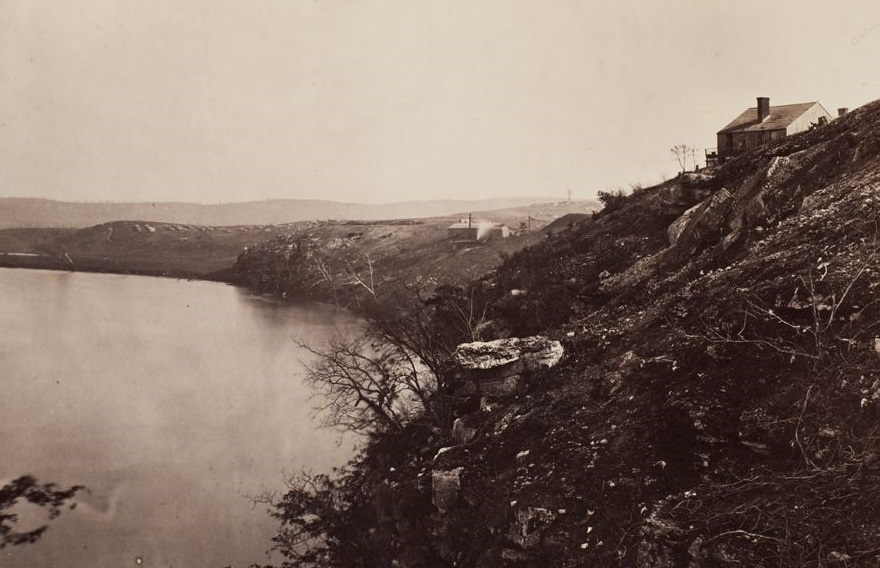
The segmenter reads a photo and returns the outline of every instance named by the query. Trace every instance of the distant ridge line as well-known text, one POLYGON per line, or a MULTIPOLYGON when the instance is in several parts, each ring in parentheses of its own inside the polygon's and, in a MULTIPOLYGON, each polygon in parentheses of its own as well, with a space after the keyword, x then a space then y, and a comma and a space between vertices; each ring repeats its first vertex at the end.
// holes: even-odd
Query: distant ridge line
POLYGON ((0 198, 0 229, 17 228, 82 228, 118 220, 131 219, 150 222, 218 226, 251 225, 274 225, 300 221, 329 219, 342 220, 382 220, 450 216, 473 211, 522 207, 535 204, 552 202, 551 198, 523 197, 474 200, 414 200, 382 204, 348 203, 325 200, 299 199, 274 199, 231 203, 207 204, 180 202, 80 202, 62 201, 40 198, 0 198))

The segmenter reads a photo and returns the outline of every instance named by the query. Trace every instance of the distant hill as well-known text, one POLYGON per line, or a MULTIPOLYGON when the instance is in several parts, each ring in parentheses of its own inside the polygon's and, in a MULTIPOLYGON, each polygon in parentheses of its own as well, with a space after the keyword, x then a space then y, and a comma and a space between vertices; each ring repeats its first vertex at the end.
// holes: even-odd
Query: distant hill
POLYGON ((15 228, 83 228, 113 221, 130 220, 210 226, 271 225, 308 220, 336 219, 341 220, 374 220, 436 217, 470 212, 517 208, 549 200, 536 198, 505 198, 478 200, 455 200, 409 201, 385 204, 363 204, 316 200, 281 199, 223 204, 206 204, 162 202, 152 203, 84 203, 25 198, 0 198, 0 229, 15 228))
MULTIPOLYGON (((597 210, 598 204, 592 201, 576 201, 511 207, 490 211, 469 210, 475 219, 504 223, 520 232, 521 236, 479 248, 477 252, 462 256, 460 248, 448 246, 447 226, 467 214, 458 213, 430 218, 396 220, 311 220, 280 224, 228 224, 215 226, 136 220, 124 220, 93 224, 86 227, 32 227, 0 228, 0 266, 161 275, 195 278, 228 279, 239 254, 246 248, 260 248, 260 243, 269 242, 260 249, 287 259, 286 245, 304 235, 316 239, 331 249, 340 241, 369 256, 377 262, 390 261, 389 272, 400 273, 408 255, 416 259, 421 276, 442 264, 448 278, 473 278, 493 268, 500 259, 499 253, 511 253, 541 238, 540 228, 563 214, 597 210)), ((458 204, 481 204, 485 202, 449 202, 458 204)))

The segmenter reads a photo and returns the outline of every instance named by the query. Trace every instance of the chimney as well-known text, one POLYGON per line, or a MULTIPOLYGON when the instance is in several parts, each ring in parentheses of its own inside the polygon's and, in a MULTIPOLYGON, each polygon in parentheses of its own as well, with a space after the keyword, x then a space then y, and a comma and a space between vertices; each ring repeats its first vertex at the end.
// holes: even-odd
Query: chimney
POLYGON ((838 108, 838 117, 842 117, 843 116, 848 112, 848 108, 844 108, 838 108))
POLYGON ((472 215, 473 214, 469 213, 468 220, 468 228, 469 230, 472 226, 472 215))
POLYGON ((769 97, 757 97, 757 101, 758 121, 759 123, 764 121, 770 113, 770 101, 769 97))

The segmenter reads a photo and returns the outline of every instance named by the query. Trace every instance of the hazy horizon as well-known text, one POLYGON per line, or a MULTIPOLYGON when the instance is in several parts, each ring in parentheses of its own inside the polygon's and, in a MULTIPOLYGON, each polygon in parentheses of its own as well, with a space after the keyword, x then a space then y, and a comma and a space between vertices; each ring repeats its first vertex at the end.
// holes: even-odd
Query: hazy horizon
POLYGON ((391 203, 414 200, 538 197, 550 201, 593 198, 596 191, 657 182, 678 172, 670 147, 682 143, 701 151, 715 145, 715 133, 760 96, 770 96, 771 105, 819 100, 833 115, 838 107, 854 108, 880 97, 880 70, 872 63, 880 45, 880 3, 855 0, 834 11, 816 1, 770 0, 730 3, 671 0, 631 4, 562 0, 550 4, 536 0, 452 2, 355 0, 313 1, 267 0, 258 4, 219 0, 91 0, 82 4, 39 0, 8 0, 0 5, 0 197, 32 197, 79 202, 188 202, 210 204, 275 199, 323 199, 347 203, 391 203))
MULTIPOLYGON (((236 205, 252 203, 261 203, 269 201, 308 201, 346 205, 384 206, 409 203, 458 202, 474 203, 504 201, 532 201, 536 204, 543 203, 556 203, 565 201, 568 199, 554 199, 550 197, 532 196, 503 196, 472 198, 445 198, 405 199, 398 201, 379 201, 371 202, 341 201, 332 199, 289 197, 276 197, 258 198, 235 201, 219 201, 213 202, 205 201, 158 200, 136 201, 104 200, 80 200, 60 199, 15 195, 9 196, 0 196, 1 199, 39 200, 54 201, 63 203, 80 204, 111 205, 115 204, 124 205, 136 204, 143 205, 147 204, 182 205, 236 205)), ((592 198, 584 198, 576 199, 574 197, 570 200, 575 202, 596 201, 592 198)))

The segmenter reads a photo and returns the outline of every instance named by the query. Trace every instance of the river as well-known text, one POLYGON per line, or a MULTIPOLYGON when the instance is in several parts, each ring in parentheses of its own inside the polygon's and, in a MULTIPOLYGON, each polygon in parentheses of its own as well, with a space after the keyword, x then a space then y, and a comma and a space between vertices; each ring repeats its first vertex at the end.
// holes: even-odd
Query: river
POLYGON ((301 382, 301 360, 307 356, 291 341, 294 336, 318 342, 338 329, 358 325, 354 317, 323 306, 298 307, 283 305, 223 284, 134 276, 0 269, 0 485, 25 472, 62 485, 86 484, 76 509, 61 515, 37 544, 0 549, 0 565, 11 568, 56 567, 219 567, 264 563, 276 525, 262 506, 254 506, 247 496, 282 489, 284 474, 304 467, 323 472, 346 461, 352 451, 349 443, 339 443, 338 433, 318 427, 311 413, 310 391, 301 382))

